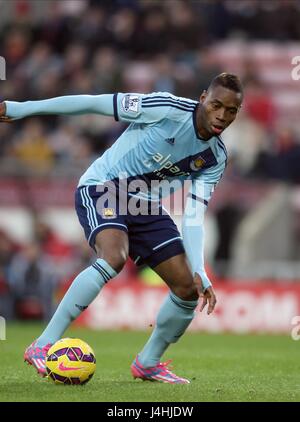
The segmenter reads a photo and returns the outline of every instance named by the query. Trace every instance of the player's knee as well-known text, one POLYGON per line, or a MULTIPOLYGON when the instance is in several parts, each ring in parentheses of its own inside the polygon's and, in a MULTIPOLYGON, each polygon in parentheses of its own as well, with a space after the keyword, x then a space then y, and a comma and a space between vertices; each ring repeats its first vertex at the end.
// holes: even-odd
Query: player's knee
POLYGON ((173 291, 175 295, 184 300, 192 300, 190 301, 198 300, 199 296, 198 290, 196 286, 193 282, 189 282, 191 283, 184 283, 180 285, 173 289, 173 291))
POLYGON ((103 259, 118 273, 122 270, 127 260, 128 256, 127 252, 123 249, 119 249, 121 250, 111 251, 105 251, 100 254, 99 258, 103 259))

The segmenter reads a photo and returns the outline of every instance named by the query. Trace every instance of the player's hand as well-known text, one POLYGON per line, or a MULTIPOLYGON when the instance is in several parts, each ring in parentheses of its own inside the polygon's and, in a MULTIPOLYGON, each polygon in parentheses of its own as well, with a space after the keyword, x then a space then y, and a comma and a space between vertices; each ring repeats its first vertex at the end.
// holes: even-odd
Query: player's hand
POLYGON ((0 122, 5 122, 9 123, 12 122, 12 119, 6 116, 6 107, 5 102, 1 102, 0 105, 0 122))
POLYGON ((200 309, 200 311, 201 313, 207 304, 208 304, 207 313, 208 315, 212 313, 213 312, 217 301, 216 298, 215 294, 212 287, 208 287, 205 291, 206 292, 201 293, 200 295, 203 299, 200 309))
POLYGON ((207 313, 208 315, 212 313, 213 312, 217 302, 216 296, 211 286, 205 289, 207 290, 203 291, 203 287, 201 278, 196 272, 195 277, 195 282, 198 288, 200 298, 202 298, 202 302, 200 308, 200 312, 202 312, 208 303, 207 313))

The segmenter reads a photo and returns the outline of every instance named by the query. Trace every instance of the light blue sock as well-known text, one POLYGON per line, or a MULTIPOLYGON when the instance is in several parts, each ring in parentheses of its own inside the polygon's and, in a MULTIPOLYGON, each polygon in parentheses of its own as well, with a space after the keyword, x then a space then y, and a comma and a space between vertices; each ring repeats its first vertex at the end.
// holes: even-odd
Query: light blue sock
POLYGON ((161 357, 170 344, 178 341, 194 318, 194 311, 199 301, 186 301, 179 298, 172 292, 170 292, 160 309, 157 317, 156 326, 151 336, 139 356, 140 363, 145 367, 153 367, 159 362, 161 357))
POLYGON ((99 293, 102 288, 109 280, 117 275, 117 273, 104 259, 98 259, 95 263, 80 273, 75 279, 59 305, 56 311, 45 330, 37 340, 37 346, 41 347, 49 343, 53 344, 60 339, 73 320, 77 318, 89 305, 99 293))

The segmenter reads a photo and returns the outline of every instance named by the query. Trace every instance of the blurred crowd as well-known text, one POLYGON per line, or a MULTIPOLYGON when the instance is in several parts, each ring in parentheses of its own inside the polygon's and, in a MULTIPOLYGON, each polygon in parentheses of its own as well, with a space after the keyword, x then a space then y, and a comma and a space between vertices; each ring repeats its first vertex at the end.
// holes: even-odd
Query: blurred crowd
MULTIPOLYGON (((300 39, 300 2, 296 0, 164 0, 62 0, 58 1, 0 0, 0 55, 6 59, 6 81, 0 81, 0 101, 7 99, 19 101, 36 100, 64 95, 127 92, 169 91, 177 95, 197 99, 215 75, 224 71, 210 47, 225 39, 270 40, 283 42, 300 39)), ((10 124, 0 124, 0 176, 51 175, 59 170, 61 175, 77 179, 88 165, 108 148, 124 129, 124 125, 106 117, 89 115, 72 117, 47 116, 30 118, 10 124)), ((230 155, 226 178, 262 180, 274 179, 294 184, 300 183, 300 130, 280 121, 280 112, 273 101, 272 94, 264 85, 250 59, 243 64, 242 80, 245 87, 245 102, 234 127, 224 136, 230 155)), ((38 316, 48 318, 52 311, 52 299, 58 284, 87 266, 91 256, 87 246, 65 244, 48 228, 37 222, 34 231, 33 242, 25 246, 17 245, 4 233, 0 233, 0 315, 38 316)), ((233 230, 238 211, 230 207, 220 210, 220 220, 225 219, 224 227, 233 230)))
MULTIPOLYGON (((76 244, 65 241, 42 220, 37 216, 33 216, 33 222, 32 239, 24 245, 13 240, 5 231, 0 229, 0 315, 8 319, 18 318, 23 319, 41 319, 48 320, 52 315, 55 308, 55 304, 59 301, 78 273, 89 266, 94 260, 94 254, 85 240, 76 244)), ((134 281, 137 276, 137 270, 132 261, 129 259, 122 271, 114 282, 121 283, 130 279, 134 281)))

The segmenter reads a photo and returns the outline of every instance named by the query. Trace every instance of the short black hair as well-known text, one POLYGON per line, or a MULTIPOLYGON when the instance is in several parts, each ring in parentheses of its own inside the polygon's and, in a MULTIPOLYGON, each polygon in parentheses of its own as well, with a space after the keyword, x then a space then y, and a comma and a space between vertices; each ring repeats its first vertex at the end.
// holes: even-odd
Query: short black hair
POLYGON ((207 90, 209 90, 217 86, 223 86, 223 87, 233 91, 239 93, 243 94, 243 89, 242 84, 238 76, 230 73, 223 72, 215 77, 211 82, 207 90))

